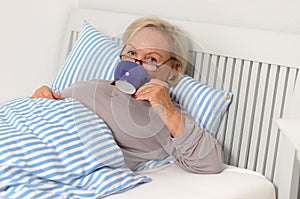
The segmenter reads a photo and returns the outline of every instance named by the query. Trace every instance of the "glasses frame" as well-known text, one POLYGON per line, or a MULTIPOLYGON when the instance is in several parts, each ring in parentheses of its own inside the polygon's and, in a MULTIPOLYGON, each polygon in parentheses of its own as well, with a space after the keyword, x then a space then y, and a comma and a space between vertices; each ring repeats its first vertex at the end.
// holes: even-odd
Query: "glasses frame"
MULTIPOLYGON (((122 57, 125 57, 129 59, 129 60, 133 60, 135 63, 139 62, 139 64, 143 66, 143 63, 147 63, 147 61, 138 59, 137 58, 133 58, 129 56, 124 54, 120 54, 119 56, 122 61, 122 57)), ((152 71, 155 71, 160 68, 160 67, 164 65, 168 62, 172 60, 177 60, 176 58, 172 57, 169 58, 169 59, 160 64, 150 64, 156 67, 156 69, 152 71)))
MULTIPOLYGON (((126 46, 125 44, 122 49, 121 53, 119 56, 119 57, 122 62, 122 57, 127 57, 129 60, 133 60, 135 63, 139 62, 139 64, 143 66, 143 63, 146 63, 146 61, 135 58, 133 58, 127 55, 123 54, 122 53, 124 50, 126 46)), ((157 68, 154 70, 151 71, 156 71, 158 69, 162 66, 166 64, 168 62, 172 60, 178 60, 174 57, 170 57, 169 59, 160 64, 151 64, 153 65, 157 68)))

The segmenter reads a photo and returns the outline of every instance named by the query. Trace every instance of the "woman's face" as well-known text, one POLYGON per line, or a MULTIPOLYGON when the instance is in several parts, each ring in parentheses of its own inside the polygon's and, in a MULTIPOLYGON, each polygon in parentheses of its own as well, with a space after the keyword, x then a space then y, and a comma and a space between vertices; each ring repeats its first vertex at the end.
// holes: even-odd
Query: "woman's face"
POLYGON ((126 45, 122 53, 122 54, 126 54, 132 56, 136 59, 150 62, 154 64, 159 65, 165 62, 167 62, 161 66, 157 70, 155 66, 155 71, 148 68, 146 64, 143 64, 144 68, 148 71, 149 77, 159 79, 165 82, 169 78, 173 76, 175 66, 172 66, 172 61, 169 59, 171 58, 170 47, 171 40, 166 34, 154 28, 148 27, 149 28, 144 28, 138 31, 129 41, 126 45))

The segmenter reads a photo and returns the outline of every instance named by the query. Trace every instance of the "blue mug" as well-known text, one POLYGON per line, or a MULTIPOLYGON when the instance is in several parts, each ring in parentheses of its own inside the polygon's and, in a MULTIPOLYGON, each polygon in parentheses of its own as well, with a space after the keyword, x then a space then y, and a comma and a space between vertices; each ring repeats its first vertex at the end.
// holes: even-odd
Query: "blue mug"
POLYGON ((133 94, 137 91, 136 90, 149 81, 150 81, 150 77, 148 76, 148 72, 140 65, 134 62, 125 60, 120 62, 119 62, 114 73, 114 77, 115 83, 117 88, 123 92, 129 94, 133 94))

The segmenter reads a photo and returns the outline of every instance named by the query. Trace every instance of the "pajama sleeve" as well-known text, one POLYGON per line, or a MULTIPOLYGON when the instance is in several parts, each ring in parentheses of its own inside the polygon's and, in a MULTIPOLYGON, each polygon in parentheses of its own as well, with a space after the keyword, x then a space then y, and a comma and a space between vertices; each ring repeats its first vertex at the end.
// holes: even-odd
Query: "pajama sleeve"
POLYGON ((220 145, 214 137, 208 132, 199 127, 194 120, 194 118, 184 111, 181 112, 185 119, 185 133, 178 137, 172 138, 170 135, 169 139, 169 143, 166 148, 166 150, 173 158, 176 164, 180 167, 190 172, 197 173, 218 173, 222 171, 223 165, 223 158, 222 149, 220 145))

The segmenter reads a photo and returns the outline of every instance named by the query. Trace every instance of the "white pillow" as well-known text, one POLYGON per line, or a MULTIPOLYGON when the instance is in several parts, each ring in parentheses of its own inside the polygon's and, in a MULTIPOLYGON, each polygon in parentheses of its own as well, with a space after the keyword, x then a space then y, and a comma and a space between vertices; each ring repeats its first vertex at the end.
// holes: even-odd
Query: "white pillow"
POLYGON ((121 46, 117 44, 109 37, 108 37, 85 21, 83 21, 83 28, 81 31, 78 39, 72 50, 68 56, 65 63, 58 73, 54 78, 52 82, 51 89, 54 91, 60 91, 68 87, 74 83, 78 81, 84 80, 99 79, 112 80, 113 78, 115 68, 119 61, 119 55, 121 51, 121 46))
POLYGON ((176 86, 169 89, 171 98, 178 103, 194 117, 199 126, 211 133, 215 136, 220 124, 222 118, 229 106, 232 101, 232 93, 210 87, 196 80, 191 77, 186 75, 182 75, 180 82, 176 86))

